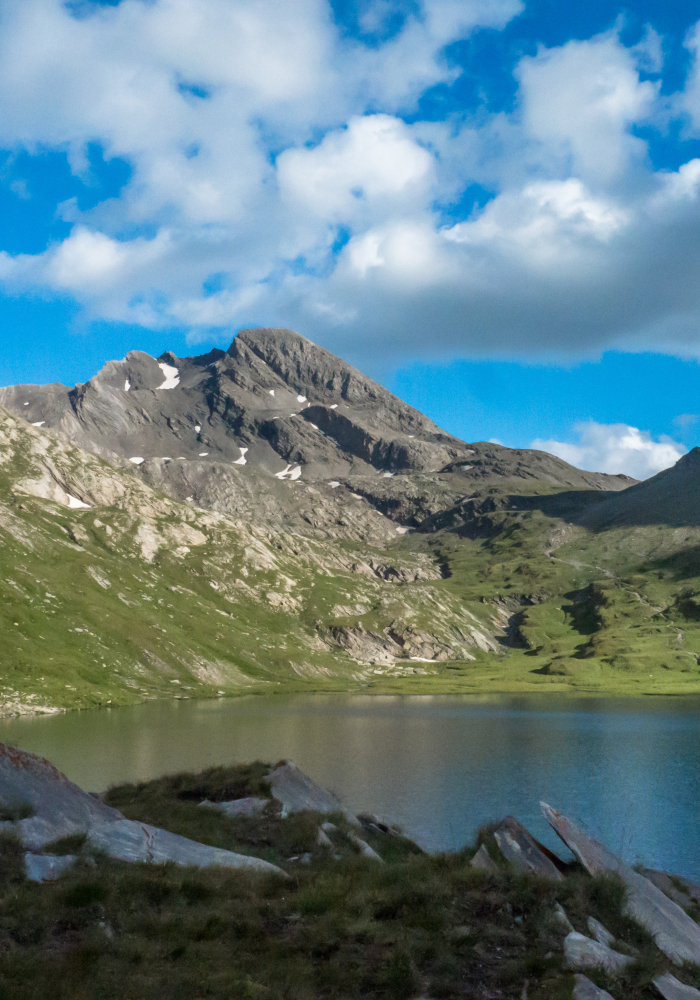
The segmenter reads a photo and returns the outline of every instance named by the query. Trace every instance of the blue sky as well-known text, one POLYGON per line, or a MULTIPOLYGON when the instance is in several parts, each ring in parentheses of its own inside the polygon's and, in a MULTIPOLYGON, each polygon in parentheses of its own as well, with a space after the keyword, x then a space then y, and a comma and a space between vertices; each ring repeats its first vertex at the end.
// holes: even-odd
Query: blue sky
POLYGON ((467 440, 496 439, 510 446, 543 446, 582 467, 649 476, 700 442, 700 281, 700 31, 689 5, 677 2, 563 4, 552 0, 337 0, 124 0, 120 3, 0 0, 0 383, 86 380, 107 360, 135 349, 184 355, 227 344, 242 326, 287 325, 340 354, 467 440))

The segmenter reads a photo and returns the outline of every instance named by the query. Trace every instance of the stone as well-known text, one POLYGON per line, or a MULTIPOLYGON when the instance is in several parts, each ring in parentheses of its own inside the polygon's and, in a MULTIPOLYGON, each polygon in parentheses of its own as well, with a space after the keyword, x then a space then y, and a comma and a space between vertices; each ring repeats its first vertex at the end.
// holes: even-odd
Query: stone
POLYGON ((376 861, 384 865, 383 859, 380 856, 370 845, 350 831, 347 836, 351 843, 355 845, 359 850, 362 857, 376 861))
POLYGON ((32 851, 39 851, 48 843, 73 834, 86 832, 94 824, 123 819, 122 814, 80 789, 47 760, 36 755, 0 742, 0 804, 6 808, 28 807, 33 812, 32 816, 12 822, 0 822, 0 829, 16 834, 25 847, 32 851))
POLYGON ((332 793, 322 788, 290 761, 280 765, 271 771, 266 780, 269 782, 273 797, 281 803, 283 819, 291 813, 308 810, 324 813, 341 813, 352 825, 361 826, 357 818, 344 809, 339 799, 332 793))
POLYGON ((700 990, 682 983, 669 973, 656 977, 652 982, 661 995, 667 1000, 700 1000, 700 990))
POLYGON ((575 985, 573 993, 573 1000, 613 1000, 613 997, 606 991, 598 987, 583 974, 575 974, 575 985))
POLYGON ((643 868, 641 874, 655 885, 666 895, 683 907, 694 905, 700 905, 700 886, 685 879, 673 876, 666 872, 643 868))
POLYGON ((556 922, 564 934, 567 934, 574 930, 573 926, 570 921, 564 909, 558 902, 554 908, 554 917, 556 922))
POLYGON ((320 827, 317 834, 316 842, 316 846, 325 849, 330 849, 333 847, 333 843, 325 831, 320 827))
POLYGON ((539 848, 531 834, 515 818, 508 816, 494 832, 494 836, 501 851, 510 864, 518 871, 534 873, 559 882, 563 877, 552 862, 539 848))
POLYGON ((28 880, 39 882, 53 881, 57 879, 74 865, 77 859, 76 855, 45 855, 26 853, 24 859, 26 876, 28 880))
POLYGON ((602 944, 573 930, 565 937, 564 944, 565 963, 569 968, 581 969, 601 967, 612 974, 619 972, 634 961, 631 957, 617 952, 602 944))
POLYGON ((578 858, 590 875, 617 874, 627 889, 624 912, 646 929, 651 934, 660 950, 676 963, 689 962, 700 965, 700 926, 693 921, 678 904, 671 900, 655 885, 628 865, 602 845, 587 835, 568 819, 545 803, 540 803, 545 817, 556 832, 578 858))
POLYGON ((229 851, 198 843, 182 836, 135 821, 123 819, 93 827, 88 833, 86 845, 95 850, 103 851, 112 858, 122 861, 161 864, 172 862, 181 865, 189 865, 201 867, 218 866, 262 873, 275 874, 286 877, 286 873, 276 866, 257 858, 238 854, 229 851))
POLYGON ((594 918, 589 916, 587 922, 588 928, 595 940, 609 947, 615 942, 615 936, 610 932, 598 921, 594 918))
POLYGON ((229 817, 245 816, 248 817, 258 816, 263 812, 271 799, 265 798, 248 797, 224 802, 213 802, 205 800, 200 803, 201 807, 212 809, 220 812, 229 817))
POLYGON ((498 867, 489 854, 485 844, 482 843, 477 851, 470 861, 470 865, 474 868, 492 873, 498 872, 498 867))

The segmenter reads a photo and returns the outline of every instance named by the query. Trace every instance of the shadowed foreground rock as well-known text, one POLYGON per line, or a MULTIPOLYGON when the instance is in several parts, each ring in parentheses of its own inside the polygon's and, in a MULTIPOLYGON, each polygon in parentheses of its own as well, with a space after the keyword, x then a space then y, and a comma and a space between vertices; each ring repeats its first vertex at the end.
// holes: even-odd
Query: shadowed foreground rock
POLYGON ((103 851, 114 859, 132 862, 163 864, 170 862, 182 865, 192 865, 200 867, 217 866, 287 876, 280 868, 258 858, 239 854, 199 843, 165 830, 135 821, 123 819, 92 828, 87 835, 87 844, 94 849, 103 851))
POLYGON ((545 803, 541 803, 543 814, 553 828, 591 875, 614 874, 619 876, 626 888, 625 912, 647 930, 653 937, 659 949, 675 962, 680 963, 687 961, 700 965, 700 927, 674 902, 646 878, 636 872, 601 844, 589 837, 573 823, 545 803))
POLYGON ((660 994, 667 1000, 700 1000, 700 991, 691 986, 682 983, 669 973, 663 975, 655 978, 653 982, 660 994))
POLYGON ((24 859, 26 876, 28 880, 38 882, 54 881, 73 866, 77 859, 77 855, 41 855, 26 853, 24 859))
POLYGON ((612 950, 606 945, 585 936, 575 931, 571 931, 564 940, 564 948, 566 964, 569 968, 580 969, 602 967, 612 974, 619 972, 634 961, 631 957, 612 950))
POLYGON ((559 882, 563 877, 550 859, 540 849, 537 843, 528 830, 515 819, 509 815, 494 832, 494 836, 499 847, 504 856, 516 870, 533 872, 559 882))
POLYGON ((0 803, 6 812, 16 812, 18 820, 0 823, 0 829, 15 833, 29 850, 40 850, 46 844, 66 836, 84 832, 93 825, 123 818, 119 811, 102 803, 70 781, 48 760, 0 742, 0 803), (20 818, 23 812, 31 814, 25 818, 20 818))
POLYGON ((74 859, 32 854, 51 842, 73 834, 87 834, 87 845, 114 858, 127 861, 204 866, 219 865, 225 867, 285 875, 282 870, 260 859, 208 846, 158 828, 126 820, 122 813, 83 791, 44 758, 0 743, 0 803, 5 813, 17 817, 0 823, 0 829, 15 834, 30 852, 25 857, 25 869, 29 878, 36 881, 49 881, 67 869, 74 859))
POLYGON ((598 987, 582 973, 575 976, 575 985, 573 995, 573 1000, 614 1000, 614 998, 606 991, 598 987))
POLYGON ((282 818, 292 813, 307 810, 328 814, 341 812, 354 826, 361 826, 357 818, 345 810, 337 797, 317 784, 291 761, 280 765, 273 769, 266 780, 269 782, 273 797, 282 804, 282 818))

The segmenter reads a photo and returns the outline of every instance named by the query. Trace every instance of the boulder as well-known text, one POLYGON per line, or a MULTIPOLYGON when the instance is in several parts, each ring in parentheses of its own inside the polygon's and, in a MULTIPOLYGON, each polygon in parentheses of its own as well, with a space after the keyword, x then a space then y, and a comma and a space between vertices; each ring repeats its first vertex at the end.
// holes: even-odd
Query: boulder
POLYGON ((573 1000, 613 1000, 613 997, 606 991, 598 987, 583 974, 576 974, 573 995, 573 1000))
POLYGON ((86 844, 93 849, 105 852, 110 857, 122 861, 161 864, 173 862, 180 865, 188 865, 201 867, 218 866, 279 875, 286 877, 286 873, 276 866, 257 858, 239 854, 199 843, 168 831, 135 821, 123 819, 95 826, 89 831, 86 844))
POLYGON ((72 867, 78 858, 74 855, 44 855, 29 853, 25 855, 25 870, 27 879, 36 882, 45 882, 55 880, 72 867))
POLYGON ((592 917, 588 917, 587 924, 589 930, 595 939, 597 941, 609 947, 615 942, 615 936, 604 927, 604 925, 592 917))
POLYGON ((384 865, 383 859, 380 856, 370 845, 350 831, 348 838, 352 844, 358 848, 362 857, 376 861, 384 865))
POLYGON ((619 972, 634 961, 631 957, 617 952, 602 944, 573 930, 565 937, 564 944, 565 963, 569 968, 581 969, 601 967, 612 974, 619 972))
POLYGON ((324 813, 342 813, 349 822, 356 826, 361 826, 357 818, 344 809, 339 799, 332 793, 322 788, 290 761, 279 765, 271 771, 267 779, 270 785, 273 797, 281 803, 283 819, 291 813, 308 810, 324 813))
POLYGON ((617 874, 627 889, 624 912, 635 920, 651 934, 660 950, 676 963, 689 962, 700 965, 700 926, 691 919, 679 905, 668 898, 657 886, 634 870, 602 845, 587 835, 573 823, 545 803, 540 803, 546 819, 591 875, 617 874))
POLYGON ((259 815, 264 811, 270 800, 266 798, 248 797, 224 802, 213 802, 205 800, 200 803, 201 807, 212 809, 220 812, 229 817, 245 816, 250 817, 259 815))
POLYGON ((554 908, 554 918, 562 933, 566 935, 575 929, 574 928, 561 904, 557 903, 554 908))
POLYGON ((669 973, 665 974, 657 977, 653 980, 653 984, 662 996, 667 1000, 700 1000, 700 990, 682 983, 669 973))
POLYGON ((0 742, 0 804, 7 810, 25 810, 34 814, 26 818, 0 823, 0 831, 7 830, 18 836, 24 846, 33 851, 41 850, 48 843, 73 834, 86 832, 94 824, 123 819, 122 814, 85 792, 69 780, 49 760, 0 742))
POLYGON ((485 845, 483 842, 469 863, 472 867, 492 873, 498 872, 498 867, 489 854, 485 845))
POLYGON ((537 843, 527 829, 512 817, 507 817, 494 832, 494 836, 501 851, 510 864, 518 871, 532 872, 553 880, 561 880, 562 876, 553 863, 540 849, 537 843))

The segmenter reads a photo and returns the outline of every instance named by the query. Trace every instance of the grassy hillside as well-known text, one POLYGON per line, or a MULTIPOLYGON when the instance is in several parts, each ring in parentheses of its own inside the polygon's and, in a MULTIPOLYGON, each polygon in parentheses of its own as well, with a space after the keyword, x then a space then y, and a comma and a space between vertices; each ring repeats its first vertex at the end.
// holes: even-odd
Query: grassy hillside
MULTIPOLYGON (((0 410, 0 714, 134 703, 143 699, 322 689, 419 692, 568 689, 622 694, 700 692, 700 529, 654 525, 593 531, 572 522, 571 508, 587 504, 593 494, 576 493, 577 501, 545 482, 528 481, 525 500, 523 480, 500 478, 478 483, 454 472, 420 481, 432 498, 432 511, 411 534, 395 534, 395 525, 353 491, 338 501, 344 537, 311 537, 265 520, 244 520, 177 502, 146 486, 130 469, 117 468, 0 410)), ((312 503, 317 490, 301 484, 279 484, 312 503)))

